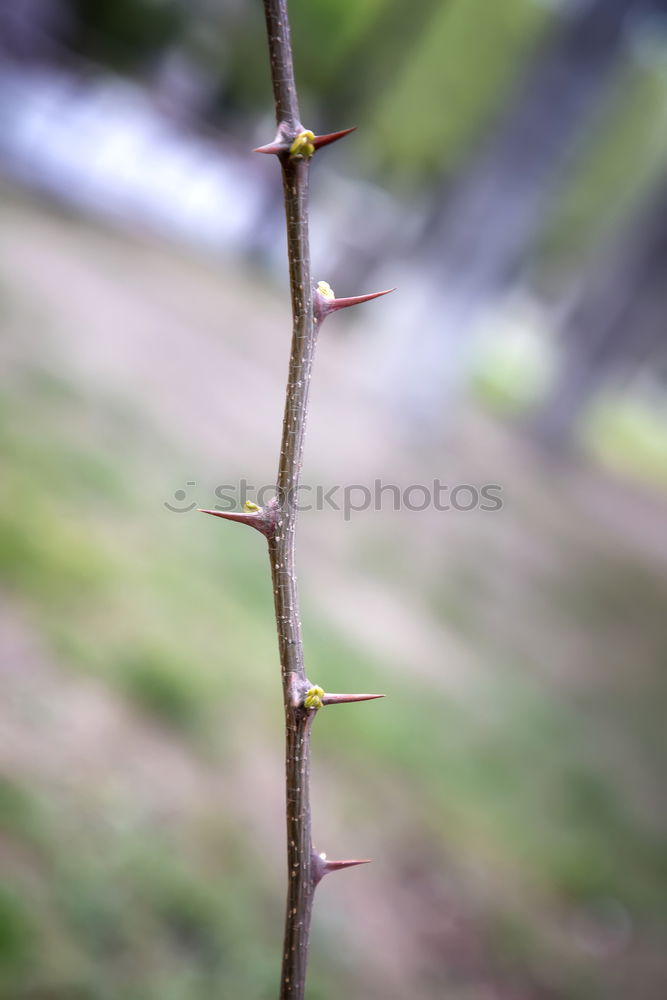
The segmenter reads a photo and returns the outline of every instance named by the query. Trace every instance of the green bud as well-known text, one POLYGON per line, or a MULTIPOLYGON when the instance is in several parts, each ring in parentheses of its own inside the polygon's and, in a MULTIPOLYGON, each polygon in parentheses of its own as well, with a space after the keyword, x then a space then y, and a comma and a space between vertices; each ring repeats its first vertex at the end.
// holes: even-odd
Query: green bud
POLYGON ((314 133, 310 130, 302 130, 295 138, 290 148, 290 156, 300 156, 305 158, 309 158, 315 153, 315 147, 312 141, 315 137, 314 133))
POLYGON ((308 709, 317 710, 323 707, 323 699, 325 692, 320 686, 313 686, 307 691, 304 701, 304 707, 308 709))

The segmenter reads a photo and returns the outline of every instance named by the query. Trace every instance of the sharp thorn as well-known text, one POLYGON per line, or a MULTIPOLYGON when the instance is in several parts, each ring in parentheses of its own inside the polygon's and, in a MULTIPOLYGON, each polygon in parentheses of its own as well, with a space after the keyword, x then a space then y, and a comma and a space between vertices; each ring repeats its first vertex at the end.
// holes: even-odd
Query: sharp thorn
POLYGON ((274 526, 274 520, 270 517, 267 518, 264 509, 254 512, 226 512, 215 510, 197 508, 198 512, 204 513, 247 525, 256 529, 269 538, 274 526))
POLYGON ((316 135, 312 141, 312 144, 316 150, 324 146, 335 142, 356 130, 356 126, 350 128, 327 134, 321 135, 316 135))
POLYGON ((313 849, 312 853, 311 872, 315 886, 328 873, 341 870, 347 868, 370 863, 372 859, 328 860, 325 853, 318 853, 313 849))
POLYGON ((314 297, 314 311, 316 322, 320 323, 331 313, 341 309, 353 306, 367 302, 390 293, 397 289, 394 287, 389 289, 357 296, 338 298, 323 294, 318 288, 314 297))
POLYGON ((388 294, 396 290, 396 287, 390 289, 358 296, 339 298, 335 298, 329 301, 328 308, 329 311, 334 311, 363 303, 388 294))
POLYGON ((332 693, 326 692, 322 698, 323 705, 341 704, 348 703, 358 702, 377 699, 385 697, 384 694, 356 693, 351 694, 343 693, 332 693))
POLYGON ((348 860, 341 860, 335 861, 327 860, 323 862, 324 874, 325 874, 351 867, 371 863, 372 859, 352 859, 348 860))
POLYGON ((253 149, 252 152, 267 154, 272 154, 279 155, 287 151, 289 147, 287 143, 279 143, 273 142, 253 149))

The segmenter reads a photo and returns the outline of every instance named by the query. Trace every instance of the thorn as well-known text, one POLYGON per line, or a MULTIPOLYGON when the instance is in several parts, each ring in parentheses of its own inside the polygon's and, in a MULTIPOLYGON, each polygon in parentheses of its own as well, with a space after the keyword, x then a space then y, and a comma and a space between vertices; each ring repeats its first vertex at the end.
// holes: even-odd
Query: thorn
POLYGON ((330 313, 335 311, 367 302, 395 291, 396 287, 368 294, 356 296, 339 298, 326 296, 318 287, 318 293, 315 297, 314 307, 316 319, 320 322, 330 313))
POLYGON ((252 152, 266 154, 272 154, 279 155, 285 152, 289 149, 289 145, 287 143, 277 142, 273 142, 253 149, 252 152))
POLYGON ((268 538, 272 535, 275 528, 276 506, 270 501, 265 507, 254 510, 249 509, 239 512, 227 512, 198 508, 198 512, 209 514, 228 520, 248 525, 258 530, 268 538))
POLYGON ((315 885, 327 874, 347 868, 365 864, 371 863, 372 859, 354 859, 333 861, 327 860, 326 853, 318 853, 313 849, 311 855, 311 867, 312 877, 315 885))
POLYGON ((258 517, 256 512, 226 512, 214 510, 203 509, 197 508, 198 512, 204 513, 223 518, 232 521, 249 525, 254 527, 258 527, 258 517))
POLYGON ((280 132, 274 141, 251 150, 257 153, 280 155, 287 153, 294 155, 304 155, 310 157, 317 149, 337 141, 355 130, 357 126, 331 133, 316 136, 309 130, 304 130, 297 134, 293 142, 283 139, 280 132), (300 148, 293 148, 300 141, 300 148), (311 152, 309 147, 313 147, 311 152))
POLYGON ((341 298, 334 298, 329 305, 329 309, 333 311, 363 303, 388 294, 396 290, 396 285, 393 288, 363 295, 341 298))
POLYGON ((321 700, 324 706, 328 705, 358 702, 369 700, 373 700, 385 697, 384 694, 359 693, 353 694, 325 693, 321 700))
POLYGON ((311 856, 312 861, 311 866, 312 877, 315 885, 327 874, 347 868, 370 863, 372 859, 360 859, 338 860, 332 861, 328 860, 325 853, 318 853, 313 849, 311 856))
POLYGON ((350 867, 371 863, 373 859, 349 859, 351 860, 326 861, 324 862, 325 874, 330 872, 344 869, 350 867))
POLYGON ((350 128, 327 134, 321 135, 317 135, 310 141, 316 150, 322 147, 337 141, 347 135, 356 130, 356 126, 350 128))

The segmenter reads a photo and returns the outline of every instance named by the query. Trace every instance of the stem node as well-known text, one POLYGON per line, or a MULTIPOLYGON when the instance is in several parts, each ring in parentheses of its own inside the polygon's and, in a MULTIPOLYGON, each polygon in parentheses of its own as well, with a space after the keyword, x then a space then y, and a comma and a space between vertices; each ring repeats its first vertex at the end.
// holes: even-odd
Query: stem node
POLYGON ((309 159, 318 149, 337 141, 356 130, 356 126, 346 129, 322 135, 316 135, 310 130, 299 129, 291 136, 282 122, 277 134, 273 141, 252 150, 253 152, 281 156, 286 154, 295 155, 302 155, 309 159))

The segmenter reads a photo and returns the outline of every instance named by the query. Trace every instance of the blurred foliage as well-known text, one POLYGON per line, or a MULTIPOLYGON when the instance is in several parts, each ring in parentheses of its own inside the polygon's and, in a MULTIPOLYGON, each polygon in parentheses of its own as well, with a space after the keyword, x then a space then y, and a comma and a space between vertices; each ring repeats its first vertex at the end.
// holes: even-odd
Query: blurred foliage
MULTIPOLYGON (((361 129, 351 153, 359 158, 354 170, 366 170, 382 185, 411 196, 431 190, 438 199, 444 187, 478 153, 489 130, 499 126, 526 69, 537 62, 558 19, 551 5, 533 0, 509 0, 499 5, 479 0, 426 0, 408 10, 400 0, 295 0, 290 8, 303 117, 308 125, 322 131, 357 123, 361 129)), ((591 125, 577 141, 549 202, 536 251, 550 271, 571 273, 629 212, 659 175, 665 158, 664 125, 667 103, 667 80, 664 36, 649 28, 629 43, 591 125)), ((178 52, 209 93, 203 107, 211 123, 246 134, 250 123, 269 118, 269 74, 263 48, 263 16, 260 4, 199 4, 191 8, 181 2, 70 0, 75 24, 67 44, 87 59, 149 78, 164 56, 178 52)))
MULTIPOLYGON (((169 327, 169 288, 178 286, 180 323, 191 338, 200 322, 213 337, 203 356, 221 367, 241 355, 249 385, 229 386, 229 426, 238 428, 238 397, 261 399, 275 372, 256 347, 267 290, 226 262, 209 265, 92 228, 26 203, 2 208, 8 248, 0 277, 5 343, 13 382, 0 401, 3 474, 0 513, 0 584, 10 612, 39 642, 15 666, 29 687, 7 703, 8 720, 31 737, 0 786, 0 818, 10 873, 0 899, 0 993, 15 1000, 201 1000, 215 995, 259 1000, 274 994, 282 910, 282 877, 265 771, 283 752, 271 591, 260 538, 169 513, 161 505, 175 474, 212 455, 197 448, 206 400, 192 391, 192 422, 175 442, 154 419, 152 379, 120 398, 70 364, 70 334, 113 310, 129 286, 143 302, 153 276, 151 323, 169 327), (115 274, 115 284, 91 307, 77 280, 37 308, 35 280, 53 276, 39 253, 51 242, 79 276, 115 274), (76 726, 80 692, 115 726, 87 743, 76 726), (251 297, 257 331, 238 321, 251 297), (187 312, 195 298, 208 315, 187 312)), ((368 892, 383 912, 398 915, 396 942, 332 893, 316 915, 310 1000, 387 996, 383 954, 365 954, 354 933, 364 919, 388 953, 409 941, 417 954, 413 996, 475 1000, 497 981, 504 997, 660 1000, 664 994, 639 964, 660 967, 658 934, 665 921, 664 817, 655 799, 662 780, 666 589, 661 566, 572 499, 586 488, 557 469, 536 472, 516 441, 503 468, 512 507, 495 534, 427 528, 398 537, 380 518, 341 557, 344 579, 383 584, 396 603, 385 610, 387 632, 408 625, 438 637, 426 667, 326 615, 337 595, 305 588, 303 615, 313 680, 331 690, 368 688, 391 696, 363 710, 319 713, 315 791, 344 831, 379 847, 381 874, 368 892)), ((293 0, 291 7, 304 121, 319 129, 364 125, 357 147, 375 178, 428 204, 481 147, 555 20, 550 5, 529 0, 422 0, 293 0)), ((207 119, 243 134, 270 116, 261 4, 72 0, 79 23, 69 42, 86 60, 149 78, 166 53, 183 53, 209 85, 207 119)), ((553 274, 573 269, 636 203, 664 165, 667 82, 663 44, 626 59, 560 176, 538 249, 553 274)), ((546 333, 525 316, 500 333, 496 317, 472 376, 475 395, 494 411, 514 415, 532 405, 546 382, 546 333)), ((667 436, 654 410, 603 397, 588 417, 585 438, 609 465, 665 481, 667 436)), ((190 339, 176 367, 186 386, 197 386, 196 340, 190 339)), ((609 506, 627 503, 606 480, 597 486, 609 506)), ((222 427, 214 461, 223 462, 230 432, 222 427)), ((170 349, 154 343, 156 372, 170 349)), ((429 455, 435 468, 451 455, 429 455)))
POLYGON ((492 116, 503 104, 546 20, 546 11, 531 0, 514 0, 501 4, 489 4, 482 0, 452 0, 433 5, 432 14, 420 34, 404 52, 404 57, 392 82, 384 87, 372 116, 375 130, 369 141, 377 147, 390 176, 412 184, 439 176, 458 167, 474 141, 479 141, 492 116))
POLYGON ((574 163, 558 196, 554 199, 544 223, 540 251, 547 267, 570 269, 593 251, 615 226, 627 218, 651 184, 663 174, 667 156, 667 48, 656 46, 651 53, 637 53, 634 59, 620 68, 606 98, 604 108, 574 154, 574 163))
MULTIPOLYGON (((365 123, 365 150, 375 173, 383 167, 387 182, 414 187, 455 169, 506 97, 537 37, 551 21, 546 7, 531 0, 509 0, 501 6, 478 0, 425 0, 407 14, 403 3, 393 0, 310 0, 291 4, 290 13, 304 117, 316 116, 320 122, 307 122, 322 131, 361 120, 365 123), (344 107, 345 121, 328 121, 344 107)), ((123 69, 146 70, 169 45, 181 47, 201 67, 206 67, 223 112, 257 115, 267 111, 268 71, 262 47, 263 18, 260 5, 200 8, 190 11, 176 1, 158 4, 142 0, 101 3, 77 0, 74 9, 80 27, 73 44, 85 56, 123 69)))
POLYGON ((188 20, 188 8, 177 0, 71 0, 75 28, 72 41, 87 57, 108 65, 119 71, 135 72, 151 64, 163 48, 180 40, 188 20))
MULTIPOLYGON (((177 469, 192 467, 195 433, 187 455, 157 430, 142 398, 120 398, 86 383, 49 348, 62 336, 44 319, 37 333, 18 309, 8 315, 7 338, 22 347, 3 401, 2 587, 10 607, 20 608, 49 656, 49 670, 27 655, 19 667, 27 681, 36 670, 45 705, 34 703, 19 727, 29 726, 31 753, 0 785, 0 812, 11 870, 0 903, 4 995, 20 1000, 43 996, 95 1000, 200 1000, 213 994, 257 999, 273 995, 282 907, 281 851, 265 852, 279 836, 268 820, 263 757, 280 760, 280 708, 270 589, 260 537, 164 511, 155 499, 177 469), (75 753, 76 768, 52 769, 76 734, 47 725, 82 686, 118 721, 112 746, 107 731, 75 753), (250 727, 257 759, 247 753, 250 727)), ((512 477, 512 508, 523 536, 550 540, 562 563, 561 571, 520 568, 527 552, 499 556, 502 536, 471 540, 462 547, 428 539, 429 559, 415 557, 416 531, 388 537, 386 521, 362 537, 345 572, 394 587, 441 636, 452 636, 475 666, 459 692, 444 680, 450 667, 436 659, 424 674, 399 654, 384 656, 362 637, 337 628, 324 612, 331 597, 304 590, 306 642, 313 679, 330 690, 383 689, 390 697, 361 711, 322 712, 318 722, 315 791, 359 842, 376 844, 384 874, 366 892, 390 913, 407 900, 425 923, 414 940, 433 940, 432 980, 415 985, 414 996, 465 996, 466 976, 519 984, 522 997, 626 997, 625 986, 581 949, 567 921, 584 920, 599 934, 649 936, 664 918, 664 854, 659 822, 639 804, 633 777, 639 768, 650 788, 659 783, 665 584, 653 565, 620 549, 613 564, 595 546, 592 528, 561 508, 546 488, 537 501, 521 458, 512 477), (480 951, 467 969, 459 943, 435 928, 444 913, 468 922, 466 934, 480 951), (568 680, 563 641, 589 649, 580 659, 582 675, 568 680)), ((386 996, 374 957, 358 949, 346 907, 333 893, 316 912, 312 997, 386 996)), ((220 364, 248 334, 223 319, 246 277, 202 270, 198 277, 207 287, 220 364)), ((100 247, 83 224, 75 239, 54 219, 48 232, 62 255, 84 246, 77 266, 105 269, 100 247)), ((127 275, 160 273, 169 256, 161 249, 142 270, 146 250, 109 235, 127 275)), ((57 330, 82 321, 79 304, 69 296, 57 330)), ((8 229, 38 217, 25 205, 4 220, 8 229)), ((633 996, 655 1000, 649 983, 636 976, 633 996)))
POLYGON ((595 402, 584 430, 585 438, 594 452, 610 467, 622 473, 632 471, 637 477, 661 486, 667 485, 667 424, 664 401, 660 400, 650 406, 643 403, 641 397, 619 400, 607 394, 595 402))

